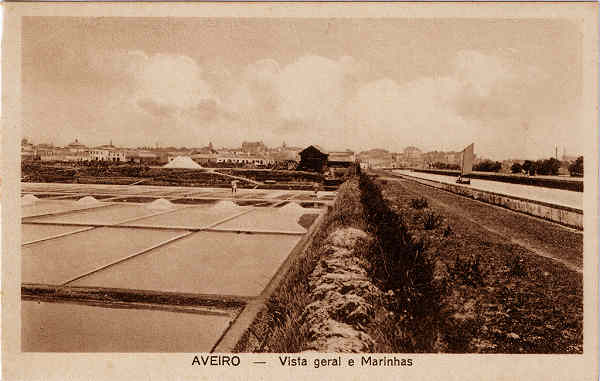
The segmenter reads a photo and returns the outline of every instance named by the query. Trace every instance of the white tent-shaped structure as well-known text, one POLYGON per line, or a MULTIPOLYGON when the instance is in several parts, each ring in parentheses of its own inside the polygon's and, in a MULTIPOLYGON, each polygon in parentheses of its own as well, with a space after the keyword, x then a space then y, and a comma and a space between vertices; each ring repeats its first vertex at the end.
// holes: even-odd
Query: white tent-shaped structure
POLYGON ((170 162, 163 166, 163 168, 174 168, 195 169, 201 169, 202 167, 197 163, 193 161, 190 157, 186 156, 178 156, 171 160, 170 162))

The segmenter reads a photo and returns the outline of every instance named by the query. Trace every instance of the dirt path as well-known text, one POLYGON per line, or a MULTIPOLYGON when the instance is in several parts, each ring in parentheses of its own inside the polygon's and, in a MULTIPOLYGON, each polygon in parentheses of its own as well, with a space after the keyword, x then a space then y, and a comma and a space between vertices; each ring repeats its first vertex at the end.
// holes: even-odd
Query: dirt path
POLYGON ((385 180, 397 182, 412 198, 421 196, 427 198, 429 203, 439 209, 444 215, 459 222, 464 219, 479 226, 486 231, 499 236, 508 243, 512 243, 521 247, 533 254, 551 259, 565 265, 571 271, 582 273, 583 261, 583 233, 546 221, 473 200, 457 195, 410 181, 386 176, 385 180))

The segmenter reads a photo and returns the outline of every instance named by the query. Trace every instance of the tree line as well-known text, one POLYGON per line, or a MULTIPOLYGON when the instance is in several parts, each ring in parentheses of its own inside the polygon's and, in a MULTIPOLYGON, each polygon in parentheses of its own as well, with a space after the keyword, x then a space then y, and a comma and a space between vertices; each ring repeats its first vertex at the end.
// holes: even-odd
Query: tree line
MULTIPOLYGON (((501 168, 501 163, 497 161, 483 160, 483 161, 473 166, 473 171, 494 172, 498 172, 501 168)), ((461 169, 460 165, 456 164, 450 164, 442 162, 436 162, 432 164, 432 167, 437 169, 454 170, 459 170, 461 169)))
MULTIPOLYGON (((511 166, 510 171, 514 174, 526 174, 532 176, 537 174, 540 175, 558 175, 562 162, 554 158, 548 158, 535 161, 525 160, 523 164, 515 163, 511 166)), ((486 159, 478 163, 473 166, 473 171, 486 172, 499 172, 502 167, 502 163, 498 161, 494 161, 486 159)), ((583 177, 583 156, 579 156, 576 160, 568 166, 568 170, 571 176, 583 177)), ((435 169, 459 170, 461 166, 454 164, 450 164, 442 162, 436 162, 431 165, 435 169)))
MULTIPOLYGON (((532 176, 537 174, 542 175, 558 175, 561 166, 561 162, 554 158, 534 161, 526 160, 523 164, 515 163, 511 166, 511 172, 515 174, 525 173, 532 176)), ((571 176, 583 176, 583 156, 579 156, 576 161, 568 166, 568 169, 571 176)))

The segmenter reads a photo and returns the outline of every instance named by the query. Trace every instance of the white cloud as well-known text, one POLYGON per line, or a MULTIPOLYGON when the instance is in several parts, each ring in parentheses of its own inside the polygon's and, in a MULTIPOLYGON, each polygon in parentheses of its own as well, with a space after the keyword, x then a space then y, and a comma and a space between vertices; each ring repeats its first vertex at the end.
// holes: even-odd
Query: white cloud
POLYGON ((175 56, 159 54, 147 57, 141 64, 139 70, 135 74, 137 88, 134 96, 138 99, 148 99, 157 104, 166 107, 170 107, 180 110, 192 109, 201 102, 213 97, 211 89, 207 82, 202 77, 203 72, 200 66, 190 58, 185 56, 175 56))
POLYGON ((510 63, 497 56, 488 55, 475 51, 468 50, 458 51, 453 63, 454 67, 454 77, 463 83, 469 89, 473 89, 478 96, 485 96, 489 95, 494 86, 500 83, 509 81, 513 79, 513 72, 510 63))
MULTIPOLYGON (((306 56, 283 68, 278 81, 278 88, 281 98, 280 113, 283 118, 289 120, 301 120, 312 125, 322 124, 330 122, 332 113, 336 112, 343 100, 344 95, 343 90, 344 71, 339 62, 318 56, 306 56)), ((322 128, 328 128, 324 124, 322 128)))
POLYGON ((519 67, 503 58, 472 51, 460 51, 452 62, 452 70, 444 76, 421 77, 406 83, 399 83, 391 78, 375 78, 366 64, 347 56, 335 59, 312 55, 303 56, 284 66, 272 59, 263 59, 242 67, 228 66, 216 61, 201 65, 187 56, 162 54, 150 55, 137 51, 113 53, 90 61, 94 70, 107 78, 116 79, 117 95, 108 103, 110 112, 116 115, 127 115, 128 128, 134 136, 155 135, 163 144, 184 145, 201 145, 210 140, 221 145, 237 145, 243 140, 262 139, 269 144, 278 144, 283 140, 298 145, 318 143, 331 148, 366 149, 376 147, 399 150, 408 145, 417 145, 425 149, 458 149, 473 141, 477 142, 478 151, 501 155, 498 142, 505 152, 530 152, 522 143, 508 141, 503 135, 516 136, 523 125, 530 126, 523 136, 539 133, 535 126, 541 119, 524 116, 526 102, 513 100, 527 95, 526 90, 547 80, 544 72, 535 67, 519 67))
POLYGON ((449 78, 426 78, 399 85, 395 81, 386 78, 365 84, 358 91, 348 108, 348 120, 353 135, 360 137, 363 147, 387 147, 398 150, 407 145, 416 144, 423 146, 436 146, 440 141, 440 134, 444 134, 443 141, 448 146, 460 145, 466 142, 466 136, 474 132, 476 125, 458 115, 452 104, 452 99, 461 91, 462 83, 449 78))
POLYGON ((350 97, 349 84, 360 68, 359 64, 350 57, 343 57, 337 60, 316 56, 304 56, 291 63, 282 67, 279 63, 271 59, 260 60, 245 67, 237 80, 237 84, 230 93, 219 96, 222 101, 222 109, 236 116, 237 129, 245 129, 251 138, 265 137, 274 141, 286 140, 307 143, 314 142, 308 139, 333 139, 344 126, 343 121, 344 105, 350 97))

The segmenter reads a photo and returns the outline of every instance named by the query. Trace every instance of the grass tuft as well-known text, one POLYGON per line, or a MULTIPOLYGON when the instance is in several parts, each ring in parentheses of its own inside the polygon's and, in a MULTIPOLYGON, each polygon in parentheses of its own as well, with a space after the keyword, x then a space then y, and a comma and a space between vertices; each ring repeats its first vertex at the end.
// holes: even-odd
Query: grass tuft
POLYGON ((443 220, 443 218, 435 213, 434 211, 426 211, 423 215, 423 225, 425 230, 431 230, 435 229, 439 226, 440 226, 443 220))
POLYGON ((418 210, 421 209, 427 208, 428 207, 428 203, 427 199, 423 197, 418 197, 420 198, 415 198, 411 199, 410 204, 411 207, 418 210))

